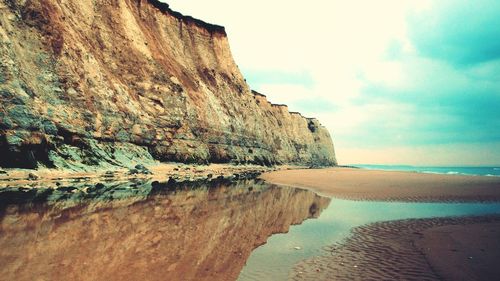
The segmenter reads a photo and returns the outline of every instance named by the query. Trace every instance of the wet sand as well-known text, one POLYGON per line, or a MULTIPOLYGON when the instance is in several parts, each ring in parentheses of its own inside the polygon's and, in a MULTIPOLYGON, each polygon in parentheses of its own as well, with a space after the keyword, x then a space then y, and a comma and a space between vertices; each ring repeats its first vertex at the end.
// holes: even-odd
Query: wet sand
POLYGON ((464 225, 450 225, 432 228, 424 232, 422 239, 417 241, 417 247, 423 251, 427 259, 432 266, 435 272, 445 280, 498 280, 500 277, 500 248, 500 220, 499 222, 483 223, 464 225))
POLYGON ((348 168, 329 168, 327 169, 292 170, 282 170, 263 174, 261 178, 270 183, 281 185, 310 189, 323 195, 344 199, 360 200, 395 201, 418 202, 443 202, 500 201, 500 177, 467 176, 428 174, 409 172, 383 171, 348 168))
MULTIPOLYGON (((299 263, 295 268, 290 279, 295 280, 497 280, 500 273, 500 216, 493 217, 484 216, 476 217, 419 219, 376 223, 355 228, 349 238, 341 244, 332 246, 327 249, 327 255, 312 258, 299 263)), ((311 170, 282 170, 264 174, 260 177, 270 183, 309 189, 324 195, 343 199, 415 202, 500 202, 500 177, 444 175, 342 168, 330 168, 311 170)))
POLYGON ((500 269, 498 265, 500 253, 500 217, 489 217, 441 218, 407 220, 387 222, 380 222, 355 228, 351 237, 342 243, 328 248, 325 255, 306 260, 297 265, 290 279, 295 280, 470 280, 496 280, 500 274, 500 269))

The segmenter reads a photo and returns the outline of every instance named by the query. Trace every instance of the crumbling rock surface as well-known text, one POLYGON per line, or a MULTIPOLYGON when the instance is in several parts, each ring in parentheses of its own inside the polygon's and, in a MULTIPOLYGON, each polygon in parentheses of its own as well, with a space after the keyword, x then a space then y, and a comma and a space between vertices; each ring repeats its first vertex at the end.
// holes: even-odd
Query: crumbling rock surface
POLYGON ((160 161, 207 163, 253 163, 265 165, 280 164, 335 165, 336 161, 332 141, 328 132, 316 119, 307 119, 296 113, 290 113, 286 106, 270 104, 265 97, 250 90, 232 57, 224 28, 173 11, 165 4, 156 0, 90 0, 72 1, 50 0, 0 0, 0 167, 17 168, 35 168, 40 166, 75 169, 108 166, 123 166, 160 161))

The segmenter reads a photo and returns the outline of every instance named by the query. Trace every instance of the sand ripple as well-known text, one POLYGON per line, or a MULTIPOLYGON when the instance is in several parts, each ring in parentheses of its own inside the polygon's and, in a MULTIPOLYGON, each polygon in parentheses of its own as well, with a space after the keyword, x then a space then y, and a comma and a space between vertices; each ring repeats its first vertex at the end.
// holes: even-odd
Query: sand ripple
POLYGON ((291 280, 442 280, 428 261, 423 251, 416 242, 421 240, 424 231, 435 227, 447 225, 463 225, 475 223, 500 222, 500 216, 483 217, 416 219, 374 223, 353 229, 352 235, 342 243, 325 248, 326 255, 306 260, 297 265, 292 273, 291 280))

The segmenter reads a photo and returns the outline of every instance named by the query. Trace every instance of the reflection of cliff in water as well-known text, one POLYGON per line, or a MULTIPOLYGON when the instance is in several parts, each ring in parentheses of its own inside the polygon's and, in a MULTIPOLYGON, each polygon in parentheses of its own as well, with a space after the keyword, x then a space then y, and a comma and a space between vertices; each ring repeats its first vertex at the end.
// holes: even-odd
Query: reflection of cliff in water
POLYGON ((311 192, 297 189, 276 187, 259 182, 248 181, 234 184, 208 188, 186 189, 179 191, 115 200, 87 200, 80 204, 72 202, 70 206, 63 201, 30 207, 10 206, 4 210, 0 232, 0 279, 7 280, 97 280, 235 280, 253 249, 264 243, 272 233, 286 232, 290 225, 300 223, 305 219, 317 216, 329 203, 329 199, 320 197, 311 192))

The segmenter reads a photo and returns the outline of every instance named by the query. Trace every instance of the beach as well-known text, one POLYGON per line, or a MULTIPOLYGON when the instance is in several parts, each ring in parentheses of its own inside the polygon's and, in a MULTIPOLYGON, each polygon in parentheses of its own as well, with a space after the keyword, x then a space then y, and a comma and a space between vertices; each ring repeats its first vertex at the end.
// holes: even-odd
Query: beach
MULTIPOLYGON (((346 240, 336 245, 330 245, 323 255, 307 259, 296 265, 290 277, 293 280, 495 280, 500 273, 500 269, 496 266, 500 260, 500 217, 496 216, 462 217, 414 219, 374 223, 354 228, 346 240)), ((271 183, 308 189, 330 197, 354 200, 398 201, 409 202, 500 202, 500 177, 494 177, 427 174, 407 172, 381 171, 350 168, 329 168, 327 169, 295 170, 283 170, 263 174, 261 178, 271 183)))
POLYGON ((418 202, 443 202, 500 201, 500 177, 494 177, 472 176, 429 174, 410 172, 387 171, 371 170, 351 168, 328 168, 324 169, 292 170, 281 170, 264 174, 260 177, 270 183, 294 187, 309 189, 326 196, 352 200, 372 200, 418 202))
MULTIPOLYGON (((72 218, 64 222, 65 230, 80 231, 77 219, 81 217, 78 210, 87 210, 88 214, 101 214, 103 210, 94 208, 102 205, 107 215, 119 214, 109 223, 120 224, 122 220, 118 215, 125 211, 140 216, 150 217, 152 212, 173 213, 166 210, 176 197, 184 208, 192 203, 197 211, 203 202, 212 202, 227 207, 228 202, 217 199, 216 194, 234 195, 230 202, 241 209, 242 216, 250 221, 236 218, 234 209, 223 211, 220 206, 194 214, 192 219, 188 215, 171 217, 173 224, 186 223, 184 229, 197 230, 205 219, 196 222, 193 218, 205 214, 212 218, 221 213, 221 219, 200 233, 210 232, 236 235, 233 243, 228 244, 227 249, 241 248, 239 237, 245 230, 233 228, 238 225, 250 226, 252 230, 262 228, 272 231, 257 232, 247 237, 249 245, 230 275, 227 271, 213 280, 234 280, 244 264, 253 264, 247 258, 256 246, 269 245, 269 234, 284 232, 289 234, 274 238, 275 243, 256 265, 245 273, 243 280, 295 280, 494 280, 500 273, 496 265, 500 259, 500 215, 482 215, 492 213, 479 209, 493 202, 500 202, 500 177, 425 174, 345 168, 307 169, 296 166, 265 167, 250 165, 243 166, 215 164, 209 165, 162 164, 102 171, 75 172, 62 170, 37 170, 5 169, 0 176, 0 190, 4 191, 4 199, 13 198, 32 207, 42 199, 49 206, 56 206, 57 213, 65 205, 72 218), (139 203, 148 200, 160 200, 156 207, 144 208, 139 203), (266 204, 261 197, 252 201, 253 196, 269 194, 266 204), (288 218, 295 212, 302 212, 299 220, 288 218), (260 181, 240 181, 260 175, 260 181), (198 193, 204 195, 199 202, 192 202, 198 193), (301 225, 304 218, 318 218, 301 225), (227 189, 215 189, 216 185, 228 185, 227 189), (472 205, 465 212, 461 203, 472 205), (272 254, 272 262, 266 259, 266 254, 272 254), (425 202, 454 204, 421 204, 425 202), (312 221, 319 221, 318 225, 312 226, 312 221), (319 236, 311 236, 313 229, 319 236)), ((38 231, 24 230, 9 234, 7 226, 11 219, 4 219, 3 232, 4 244, 12 248, 4 253, 22 260, 29 251, 16 251, 18 238, 37 235, 38 231)), ((31 212, 26 212, 24 217, 11 226, 44 225, 44 221, 60 215, 32 217, 31 212)), ((143 226, 158 237, 167 237, 176 226, 165 226, 168 232, 157 234, 158 227, 152 222, 143 226)), ((17 219, 23 208, 13 205, 3 213, 17 219)), ((179 276, 196 281, 198 277, 188 278, 183 271, 169 271, 174 281, 179 276)), ((141 266, 151 279, 165 277, 155 270, 147 271, 147 266, 141 266)), ((65 256, 63 260, 79 259, 78 250, 65 256)), ((38 271, 43 272, 52 268, 41 260, 38 271)), ((104 242, 96 238, 87 249, 91 250, 104 242)), ((166 243, 176 239, 163 239, 166 250, 177 246, 166 243)), ((201 246, 186 247, 185 252, 190 253, 201 246)), ((51 244, 42 239, 34 242, 44 246, 51 244)), ((22 274, 29 280, 33 268, 22 274)), ((164 264, 176 263, 177 258, 169 258, 164 264)), ((235 253, 223 254, 219 253, 220 258, 230 257, 235 253)), ((220 274, 215 264, 208 267, 220 274)), ((204 271, 200 276, 213 276, 204 271)), ((13 274, 12 267, 4 268, 13 274)), ((59 234, 60 238, 73 236, 59 234)), ((159 226, 167 223, 160 219, 159 226)), ((122 237, 111 233, 110 237, 122 237)), ((97 256, 90 252, 85 256, 97 256)))

